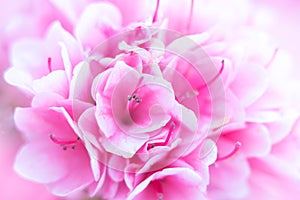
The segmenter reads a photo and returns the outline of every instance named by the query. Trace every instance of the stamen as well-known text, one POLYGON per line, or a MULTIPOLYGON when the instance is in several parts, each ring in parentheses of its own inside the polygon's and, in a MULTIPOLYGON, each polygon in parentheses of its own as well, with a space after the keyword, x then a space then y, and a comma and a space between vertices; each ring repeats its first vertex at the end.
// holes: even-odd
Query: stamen
POLYGON ((275 59, 277 55, 278 51, 278 48, 276 48, 273 53, 271 58, 266 65, 265 68, 268 68, 272 63, 275 59))
POLYGON ((138 103, 139 103, 143 100, 142 99, 138 97, 139 98, 135 98, 135 102, 138 103))
POLYGON ((236 142, 234 149, 227 155, 226 155, 222 157, 219 156, 219 154, 216 161, 222 161, 228 159, 236 154, 239 150, 241 146, 241 143, 240 142, 236 142))
POLYGON ((161 193, 157 193, 157 199, 159 200, 163 200, 163 194, 161 193))
MULTIPOLYGON (((128 95, 128 101, 131 101, 132 99, 137 103, 138 103, 142 102, 142 98, 139 97, 137 93, 133 93, 133 95, 128 95)), ((136 86, 137 89, 138 87, 142 82, 144 78, 145 77, 140 77, 138 82, 136 86)), ((137 91, 136 89, 135 91, 137 91)))
POLYGON ((157 0, 157 2, 155 10, 153 17, 152 23, 156 22, 157 21, 157 17, 159 8, 160 0, 157 0))
POLYGON ((61 140, 57 138, 52 134, 50 134, 50 138, 52 142, 59 145, 63 147, 63 150, 67 150, 67 146, 72 145, 71 147, 73 150, 77 147, 75 146, 80 140, 80 139, 78 136, 76 140, 61 140))
POLYGON ((52 71, 52 58, 50 57, 48 57, 48 69, 51 74, 52 71))
POLYGON ((163 185, 163 180, 156 180, 153 182, 157 197, 157 200, 163 200, 163 190, 162 183, 163 185))
POLYGON ((198 87, 197 90, 199 90, 203 88, 207 85, 208 85, 212 84, 215 80, 216 82, 216 80, 222 73, 224 69, 224 64, 225 66, 224 61, 223 59, 222 62, 221 60, 222 65, 217 75, 209 81, 206 83, 208 84, 204 84, 198 87))
POLYGON ((189 14, 186 27, 186 32, 187 34, 190 30, 190 28, 192 20, 194 7, 194 0, 191 0, 191 5, 189 14))
POLYGON ((199 94, 198 91, 194 90, 190 91, 188 91, 184 94, 180 96, 177 100, 180 102, 185 101, 183 100, 187 99, 197 96, 199 94))
POLYGON ((128 95, 128 101, 131 101, 132 99, 137 103, 143 102, 142 101, 142 99, 137 95, 139 94, 135 93, 131 96, 132 95, 128 95))
POLYGON ((164 142, 150 143, 147 145, 147 150, 149 150, 157 146, 166 146, 168 144, 171 137, 173 131, 175 127, 175 123, 173 122, 171 122, 170 126, 171 126, 168 132, 168 134, 166 140, 164 142))

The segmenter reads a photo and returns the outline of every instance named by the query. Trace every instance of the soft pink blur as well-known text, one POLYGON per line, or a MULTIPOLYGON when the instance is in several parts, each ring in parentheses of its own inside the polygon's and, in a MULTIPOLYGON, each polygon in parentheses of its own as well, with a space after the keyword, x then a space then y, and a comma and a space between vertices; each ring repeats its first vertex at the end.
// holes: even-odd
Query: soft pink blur
MULTIPOLYGON (((9 199, 13 200, 22 199, 40 199, 51 200, 58 199, 48 192, 45 186, 26 180, 18 175, 13 168, 16 154, 23 142, 23 141, 19 133, 14 126, 13 117, 14 107, 19 106, 27 105, 28 101, 24 98, 24 94, 5 83, 2 75, 9 65, 9 57, 8 50, 11 41, 25 35, 32 36, 41 35, 46 26, 51 19, 52 13, 46 12, 38 7, 39 1, 25 0, 23 1, 0 1, 0 72, 1 76, 0 81, 0 158, 0 199, 9 199)), ((47 9, 50 5, 45 3, 44 8, 47 9)))
MULTIPOLYGON (((294 101, 290 102, 292 106, 300 110, 300 104, 298 103, 300 100, 300 96, 296 91, 300 91, 300 84, 298 83, 300 71, 299 65, 300 61, 299 50, 300 42, 299 38, 300 32, 299 19, 300 21, 300 1, 296 0, 274 0, 276 1, 268 0, 253 0, 255 7, 255 11, 254 24, 259 27, 270 35, 274 41, 278 43, 278 48, 286 51, 286 56, 290 59, 285 60, 294 67, 295 72, 289 83, 286 83, 285 89, 292 92, 293 100, 294 101)), ((279 79, 281 75, 279 73, 278 77, 279 79)))
MULTIPOLYGON (((1 112, 0 121, 0 178, 0 199, 58 199, 51 195, 43 185, 38 184, 27 181, 16 174, 13 169, 13 164, 17 151, 23 142, 19 134, 15 129, 13 123, 13 110, 15 106, 27 105, 29 102, 21 102, 17 100, 21 93, 15 92, 11 93, 11 88, 0 79, 0 95, 1 101, 0 106, 1 112)), ((279 44, 279 49, 286 50, 286 57, 280 57, 285 61, 297 66, 300 61, 298 50, 300 43, 299 37, 300 33, 299 23, 300 15, 299 11, 300 7, 300 2, 291 0, 285 1, 276 0, 276 1, 267 0, 263 1, 253 0, 255 13, 252 23, 269 33, 279 44)), ((15 4, 4 1, 0 2, 0 39, 1 51, 0 49, 1 72, 8 67, 8 58, 7 49, 10 41, 17 38, 23 34, 30 36, 40 36, 44 34, 46 28, 55 17, 55 12, 60 12, 50 4, 43 1, 45 10, 39 10, 37 1, 26 0, 21 3, 15 0, 15 4), (31 18, 22 20, 22 12, 20 12, 24 7, 28 10, 32 9, 36 12, 31 18), (16 23, 21 23, 17 26, 13 23, 8 26, 11 19, 16 19, 16 23), (56 11, 48 13, 49 10, 56 11), (15 27, 22 27, 16 30, 15 27)), ((282 153, 286 158, 285 162, 293 162, 296 157, 291 156, 297 147, 298 141, 293 140, 295 136, 300 137, 295 133, 299 129, 296 124, 292 135, 284 139, 282 143, 273 146, 271 151, 272 155, 266 157, 264 161, 254 158, 250 158, 249 162, 252 169, 250 181, 254 186, 248 199, 261 197, 253 194, 262 194, 260 183, 266 181, 274 183, 274 176, 286 182, 286 188, 289 183, 290 191, 279 191, 273 196, 283 198, 279 192, 285 193, 290 192, 292 198, 295 192, 297 196, 297 189, 293 185, 299 182, 293 180, 286 181, 286 174, 277 175, 280 167, 271 172, 265 166, 278 164, 277 157, 280 157, 280 163, 284 167, 282 159, 282 153), (290 145, 296 143, 295 146, 290 145)), ((247 179, 251 171, 247 168, 245 158, 239 158, 229 165, 226 163, 221 164, 229 171, 234 170, 239 173, 235 175, 242 180, 247 179)), ((291 78, 292 81, 283 86, 286 93, 293 93, 293 98, 285 103, 293 106, 300 110, 299 102, 300 96, 293 91, 300 90, 298 83, 296 82, 298 74, 291 78)), ((70 30, 74 27, 71 26, 72 17, 76 18, 76 14, 70 13, 69 17, 59 19, 64 22, 65 29, 70 30)), ((128 10, 123 10, 129 18, 123 19, 125 24, 132 19, 136 19, 144 13, 136 12, 133 17, 128 10)), ((167 176, 163 173, 149 178, 156 179, 167 176)), ((229 151, 234 144, 227 146, 227 143, 222 147, 229 151)), ((82 38, 86 45, 90 45, 89 38, 82 38)), ((185 171, 186 175, 193 175, 193 172, 185 171)), ((284 76, 284 74, 278 73, 273 76, 284 76)), ((230 179, 233 177, 225 177, 225 181, 230 179)), ((143 184, 151 183, 146 180, 143 184)), ((122 3, 123 2, 115 0, 114 2, 122 3)), ((245 183, 236 182, 236 185, 245 183)), ((256 153, 262 153, 255 149, 256 153)), ((216 172, 215 176, 221 175, 216 172)), ((77 10, 81 10, 78 5, 77 10)), ((82 26, 88 26, 83 23, 82 26)), ((229 186, 234 188, 234 185, 229 186)))
POLYGON ((9 199, 13 200, 22 199, 36 199, 51 200, 58 199, 48 192, 45 186, 35 183, 28 181, 16 174, 13 168, 15 158, 18 148, 20 147, 21 141, 18 135, 12 131, 8 134, 0 134, 0 144, 1 148, 0 155, 0 178, 1 176, 0 183, 0 199, 9 199))

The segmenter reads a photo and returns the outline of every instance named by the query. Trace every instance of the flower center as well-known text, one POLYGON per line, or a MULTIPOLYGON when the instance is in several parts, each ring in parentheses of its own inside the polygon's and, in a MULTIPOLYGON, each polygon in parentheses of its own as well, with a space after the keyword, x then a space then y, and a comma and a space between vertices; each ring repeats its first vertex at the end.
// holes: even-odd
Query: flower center
POLYGON ((134 123, 141 127, 145 127, 149 126, 154 123, 154 121, 158 119, 158 117, 160 117, 164 116, 164 106, 162 102, 162 97, 165 97, 165 95, 162 87, 158 85, 152 84, 145 84, 147 85, 142 85, 137 87, 132 93, 127 96, 127 108, 130 116, 134 123))
POLYGON ((173 121, 170 123, 170 127, 168 132, 167 137, 164 142, 149 143, 147 146, 147 150, 149 150, 157 146, 166 146, 168 144, 172 134, 175 127, 175 123, 173 121))
POLYGON ((228 154, 224 156, 219 156, 218 154, 216 162, 217 161, 222 161, 230 158, 234 156, 239 150, 241 146, 241 143, 240 142, 236 142, 234 149, 228 154))
POLYGON ((67 150, 70 145, 73 150, 76 148, 76 144, 78 144, 81 139, 78 136, 77 139, 73 140, 65 140, 57 138, 52 134, 50 134, 50 138, 53 143, 60 145, 63 149, 63 150, 67 150))
POLYGON ((139 103, 142 101, 142 98, 139 97, 137 93, 132 94, 134 95, 128 95, 128 100, 129 102, 133 100, 134 102, 139 103))

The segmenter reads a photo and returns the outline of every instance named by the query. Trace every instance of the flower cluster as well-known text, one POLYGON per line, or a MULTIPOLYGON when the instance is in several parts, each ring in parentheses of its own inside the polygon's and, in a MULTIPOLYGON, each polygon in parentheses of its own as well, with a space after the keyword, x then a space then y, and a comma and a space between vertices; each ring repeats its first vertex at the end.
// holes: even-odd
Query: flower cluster
POLYGON ((26 141, 16 157, 15 170, 26 178, 45 185, 54 195, 73 198, 99 197, 105 199, 249 199, 264 197, 278 199, 288 195, 292 199, 299 193, 294 185, 299 183, 299 163, 290 164, 287 155, 297 151, 298 112, 282 102, 290 102, 289 95, 283 86, 285 81, 281 66, 286 64, 286 56, 276 47, 271 45, 266 35, 258 31, 250 23, 247 15, 249 5, 233 0, 230 5, 239 9, 237 16, 219 11, 230 4, 217 1, 179 1, 175 4, 170 0, 144 1, 106 1, 93 2, 77 0, 78 2, 54 0, 46 3, 45 13, 41 14, 45 18, 33 33, 28 33, 29 37, 15 36, 10 48, 10 67, 4 75, 8 83, 22 89, 27 99, 31 102, 28 106, 16 108, 14 115, 15 124, 22 133, 26 141), (290 186, 277 191, 277 177, 290 186))

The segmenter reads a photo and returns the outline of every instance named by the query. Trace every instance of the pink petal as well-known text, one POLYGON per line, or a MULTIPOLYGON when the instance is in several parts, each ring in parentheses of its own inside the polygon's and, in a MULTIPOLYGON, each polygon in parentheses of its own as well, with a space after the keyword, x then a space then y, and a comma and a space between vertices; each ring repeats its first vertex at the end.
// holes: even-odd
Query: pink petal
POLYGON ((291 111, 287 111, 289 112, 284 113, 282 117, 278 120, 270 123, 266 123, 266 127, 267 127, 270 133, 271 137, 272 143, 277 143, 279 142, 291 133, 293 127, 299 114, 297 112, 291 111))
POLYGON ((69 172, 68 166, 63 157, 58 155, 64 153, 62 149, 51 146, 48 143, 38 142, 36 143, 31 143, 23 146, 17 156, 16 161, 14 167, 17 172, 26 178, 37 182, 44 183, 48 183, 56 181, 65 176, 69 172), (31 158, 34 157, 34 159, 31 158))
POLYGON ((48 67, 47 61, 48 59, 45 50, 44 46, 44 42, 42 40, 34 39, 22 39, 12 45, 10 54, 12 62, 12 66, 17 68, 22 71, 31 74, 34 80, 34 78, 38 78, 48 73, 48 67))
POLYGON ((265 126, 257 124, 251 124, 246 126, 246 128, 241 130, 230 133, 227 135, 234 141, 239 141, 241 144, 241 149, 247 156, 252 157, 259 157, 267 155, 270 152, 271 148, 271 140, 268 129, 265 126))
POLYGON ((188 168, 167 168, 153 174, 142 182, 132 191, 128 197, 129 200, 134 199, 157 199, 160 192, 162 192, 163 199, 204 199, 204 193, 206 186, 203 184, 201 176, 192 170, 188 168), (162 191, 158 191, 155 185, 155 181, 159 181, 160 185, 161 183, 162 191), (173 191, 176 190, 176 192, 173 191))
POLYGON ((230 87, 235 95, 239 98, 241 102, 244 106, 248 106, 257 100, 265 91, 267 86, 266 73, 266 72, 263 67, 249 64, 242 67, 238 72, 234 80, 231 84, 230 87))
POLYGON ((65 45, 66 49, 65 51, 68 53, 70 60, 71 65, 74 66, 80 61, 84 58, 83 57, 80 46, 79 44, 71 34, 64 29, 60 23, 60 22, 56 21, 51 24, 47 33, 46 38, 45 44, 47 47, 47 52, 44 53, 47 58, 51 58, 51 67, 53 71, 59 69, 65 69, 64 62, 62 56, 62 48, 60 44, 60 43, 65 45))
POLYGON ((115 199, 115 196, 118 195, 118 190, 120 186, 122 186, 121 184, 113 181, 109 178, 107 177, 109 176, 106 176, 105 181, 103 185, 99 190, 97 194, 100 194, 103 199, 115 199))
POLYGON ((103 137, 99 139, 106 151, 121 156, 125 158, 130 158, 144 145, 147 140, 147 138, 135 138, 124 133, 120 131, 119 133, 114 133, 116 134, 108 139, 103 137))
POLYGON ((34 81, 33 82, 33 89, 34 89, 36 93, 45 92, 51 92, 56 93, 66 98, 68 97, 69 89, 68 79, 67 79, 65 71, 59 70, 58 70, 51 73, 46 76, 41 78, 34 81))
POLYGON ((112 155, 108 163, 108 174, 112 180, 116 182, 120 182, 124 180, 124 171, 127 163, 125 159, 121 157, 114 155, 112 155))
POLYGON ((123 24, 124 26, 129 24, 133 22, 142 21, 146 19, 154 13, 154 11, 155 5, 150 1, 129 0, 128 0, 113 0, 109 1, 112 2, 115 6, 119 8, 121 13, 123 24), (148 9, 151 7, 153 9, 148 9), (134 5, 136 6, 131 6, 134 5), (138 8, 140 9, 135 9, 138 8))
MULTIPOLYGON (((99 161, 94 160, 94 162, 98 162, 98 164, 101 170, 99 171, 100 175, 99 173, 99 179, 97 179, 97 182, 91 183, 89 187, 89 192, 90 196, 95 196, 98 192, 99 190, 103 188, 103 185, 105 185, 107 178, 107 167, 99 163, 99 161)), ((95 172, 93 172, 94 174, 94 178, 95 176, 95 172)), ((94 170, 93 167, 92 165, 92 170, 94 170)))
POLYGON ((92 95, 92 90, 91 90, 93 82, 95 77, 94 76, 95 73, 100 74, 103 70, 100 66, 96 65, 96 66, 91 63, 83 62, 81 62, 74 68, 73 75, 70 86, 70 95, 72 98, 87 102, 93 102, 92 95))
POLYGON ((51 142, 50 135, 52 134, 60 138, 73 138, 73 139, 77 137, 74 132, 65 116, 63 114, 53 110, 49 110, 44 108, 17 108, 15 112, 15 122, 18 129, 22 131, 26 138, 30 139, 28 140, 39 139, 51 142))
MULTIPOLYGON (((75 152, 72 152, 72 150, 66 150, 72 154, 67 156, 66 158, 62 157, 67 162, 68 166, 67 171, 68 169, 68 174, 57 181, 49 184, 47 186, 51 191, 54 194, 60 196, 65 196, 75 191, 81 190, 83 189, 94 181, 94 179, 91 168, 90 163, 90 159, 84 147, 82 145, 76 147, 75 152)), ((64 153, 66 152, 62 152, 60 153, 64 153)))
POLYGON ((71 22, 75 24, 79 17, 79 15, 82 11, 85 6, 86 6, 87 2, 84 0, 77 0, 75 4, 72 0, 66 0, 62 1, 58 0, 50 0, 50 2, 60 10, 71 22))
POLYGON ((277 109, 267 110, 255 110, 247 109, 246 112, 246 121, 257 123, 269 123, 280 120, 281 116, 277 109))
POLYGON ((32 100, 31 105, 31 106, 36 108, 41 107, 50 107, 54 105, 58 105, 65 101, 65 98, 62 96, 56 93, 49 92, 41 92, 43 93, 36 94, 32 100))
MULTIPOLYGON (((243 155, 236 155, 229 159, 217 162, 215 164, 210 166, 210 172, 209 170, 210 178, 210 183, 208 187, 208 192, 209 190, 208 196, 212 199, 238 199, 243 197, 247 194, 248 190, 248 178, 250 174, 250 168, 246 159, 243 155)), ((233 146, 232 142, 230 146, 233 146)))
POLYGON ((80 117, 78 121, 78 124, 80 129, 83 133, 84 138, 89 141, 92 145, 100 149, 100 144, 97 138, 101 136, 101 133, 96 120, 95 113, 95 107, 91 107, 84 111, 83 113, 80 117))
POLYGON ((225 124, 224 131, 225 132, 232 130, 235 130, 237 126, 243 126, 245 122, 245 117, 246 114, 243 106, 237 97, 229 90, 228 90, 226 94, 226 100, 227 104, 226 113, 226 118, 230 119, 229 123, 225 124))
POLYGON ((103 41, 107 37, 114 33, 114 29, 121 25, 121 19, 122 21, 121 15, 119 11, 115 6, 108 2, 99 2, 97 3, 92 3, 87 6, 81 15, 78 21, 76 26, 75 31, 76 36, 80 38, 80 40, 83 44, 84 47, 88 47, 92 49, 98 44, 103 41))
POLYGON ((250 161, 252 169, 252 173, 249 180, 249 184, 251 185, 249 195, 244 199, 255 199, 259 198, 260 199, 297 199, 299 195, 299 187, 298 187, 300 183, 299 178, 299 173, 296 169, 297 176, 291 173, 287 174, 284 172, 292 172, 295 170, 290 169, 290 165, 284 161, 277 159, 268 159, 266 162, 258 159, 254 159, 250 161))
POLYGON ((19 70, 18 68, 14 67, 12 67, 5 72, 5 76, 4 77, 7 82, 8 83, 14 86, 16 86, 32 94, 34 93, 34 90, 32 88, 32 82, 33 78, 32 75, 23 70, 19 70))

